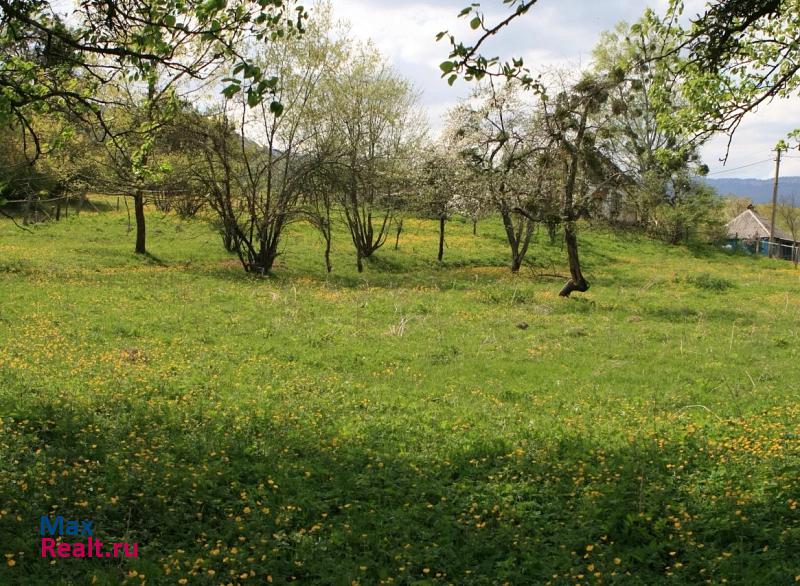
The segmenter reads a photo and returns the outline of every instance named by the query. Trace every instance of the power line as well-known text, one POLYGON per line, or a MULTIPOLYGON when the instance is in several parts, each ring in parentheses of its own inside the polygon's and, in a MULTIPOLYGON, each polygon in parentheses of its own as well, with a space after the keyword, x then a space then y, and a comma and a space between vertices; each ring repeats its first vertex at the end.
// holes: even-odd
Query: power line
POLYGON ((775 159, 769 158, 771 159, 767 159, 760 161, 751 163, 737 167, 706 174, 708 176, 724 174, 747 168, 763 164, 767 162, 771 162, 775 159))

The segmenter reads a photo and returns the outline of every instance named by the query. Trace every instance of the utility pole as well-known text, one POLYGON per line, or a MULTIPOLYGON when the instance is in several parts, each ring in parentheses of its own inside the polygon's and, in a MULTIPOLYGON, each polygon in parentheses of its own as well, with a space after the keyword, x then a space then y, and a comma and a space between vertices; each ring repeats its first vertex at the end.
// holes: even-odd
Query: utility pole
POLYGON ((774 252, 775 238, 774 238, 779 187, 779 179, 780 173, 781 157, 783 150, 786 150, 786 145, 784 141, 780 141, 775 149, 777 153, 775 173, 773 188, 772 207, 769 241, 769 248, 768 252, 769 258, 773 258, 774 252))

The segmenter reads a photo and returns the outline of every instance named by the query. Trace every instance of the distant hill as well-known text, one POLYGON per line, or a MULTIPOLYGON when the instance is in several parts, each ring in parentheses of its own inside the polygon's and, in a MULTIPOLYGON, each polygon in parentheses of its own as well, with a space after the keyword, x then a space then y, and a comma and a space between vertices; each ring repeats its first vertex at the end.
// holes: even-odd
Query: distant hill
MULTIPOLYGON (((710 178, 701 179, 716 190, 720 196, 732 195, 751 198, 754 203, 772 203, 773 179, 710 178)), ((779 185, 779 196, 795 196, 800 202, 800 177, 795 176, 781 177, 779 185)))

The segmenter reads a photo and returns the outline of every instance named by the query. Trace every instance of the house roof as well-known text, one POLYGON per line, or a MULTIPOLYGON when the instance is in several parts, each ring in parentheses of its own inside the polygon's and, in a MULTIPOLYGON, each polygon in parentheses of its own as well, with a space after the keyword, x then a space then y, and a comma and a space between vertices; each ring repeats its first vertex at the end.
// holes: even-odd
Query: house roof
MULTIPOLYGON (((769 238, 770 234, 771 222, 757 213, 752 209, 747 209, 738 216, 726 224, 728 236, 734 238, 769 238)), ((776 239, 794 242, 794 239, 791 234, 776 226, 773 234, 776 239)))

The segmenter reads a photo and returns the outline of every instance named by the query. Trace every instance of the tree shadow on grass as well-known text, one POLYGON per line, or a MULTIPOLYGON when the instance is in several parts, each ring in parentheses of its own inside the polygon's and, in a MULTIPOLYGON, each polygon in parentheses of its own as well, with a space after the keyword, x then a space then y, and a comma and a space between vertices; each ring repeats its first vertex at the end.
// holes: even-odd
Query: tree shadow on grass
POLYGON ((740 453, 694 430, 674 439, 642 436, 637 441, 602 445, 596 440, 572 436, 557 440, 534 437, 514 445, 500 433, 493 437, 456 437, 457 432, 410 431, 403 423, 371 422, 369 413, 352 413, 364 422, 357 435, 343 433, 336 419, 321 413, 301 415, 276 411, 216 412, 201 405, 117 398, 114 403, 73 404, 36 397, 10 405, 7 395, 1 402, 5 434, 2 447, 0 536, 6 552, 15 552, 16 566, 1 565, 0 580, 3 584, 87 583, 118 584, 134 569, 152 584, 172 584, 184 577, 191 584, 292 582, 319 584, 438 583, 497 584, 572 583, 590 576, 643 584, 733 581, 750 584, 790 583, 800 539, 800 516, 785 503, 798 497, 797 462, 771 454, 736 466, 740 453), (107 541, 138 541, 141 559, 63 560, 52 566, 37 557, 39 515, 59 513, 69 518, 94 519, 97 536, 107 541))
MULTIPOLYGON (((160 258, 151 252, 147 251, 140 256, 147 260, 152 264, 162 267, 166 267, 170 265, 160 258)), ((183 264, 182 262, 177 264, 183 264)))

